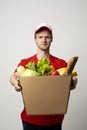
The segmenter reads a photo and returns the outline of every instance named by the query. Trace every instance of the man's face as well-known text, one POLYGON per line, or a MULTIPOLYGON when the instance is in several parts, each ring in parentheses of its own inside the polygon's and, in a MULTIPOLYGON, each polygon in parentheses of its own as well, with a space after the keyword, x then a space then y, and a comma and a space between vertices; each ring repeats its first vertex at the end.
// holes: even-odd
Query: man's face
POLYGON ((38 33, 36 33, 35 37, 35 41, 39 49, 43 50, 44 51, 49 50, 49 48, 51 44, 52 40, 52 36, 51 35, 47 30, 44 30, 38 33))

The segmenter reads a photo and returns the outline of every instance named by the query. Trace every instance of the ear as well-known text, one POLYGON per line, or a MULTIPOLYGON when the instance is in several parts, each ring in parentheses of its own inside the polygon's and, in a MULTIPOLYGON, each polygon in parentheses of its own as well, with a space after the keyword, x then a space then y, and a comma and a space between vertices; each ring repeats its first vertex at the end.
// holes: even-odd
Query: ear
POLYGON ((53 37, 51 37, 51 42, 53 42, 53 37))
POLYGON ((37 43, 37 39, 35 35, 34 39, 35 43, 37 43))

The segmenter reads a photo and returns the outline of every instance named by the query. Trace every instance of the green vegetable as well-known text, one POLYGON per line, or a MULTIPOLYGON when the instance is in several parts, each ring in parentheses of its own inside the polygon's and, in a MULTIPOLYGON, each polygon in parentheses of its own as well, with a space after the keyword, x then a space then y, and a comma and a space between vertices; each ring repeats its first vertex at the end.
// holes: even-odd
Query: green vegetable
POLYGON ((39 74, 35 71, 28 69, 27 69, 20 75, 23 76, 39 76, 39 74))
POLYGON ((50 60, 46 58, 42 58, 40 61, 39 59, 37 64, 36 64, 33 62, 32 61, 27 64, 26 65, 27 68, 37 72, 39 75, 45 75, 47 73, 52 72, 50 71, 54 70, 53 66, 50 65, 50 60))
POLYGON ((53 66, 50 65, 50 60, 46 58, 42 58, 42 59, 38 61, 37 66, 37 70, 40 74, 41 72, 41 75, 45 75, 47 73, 51 72, 53 70, 53 66))
POLYGON ((37 71, 37 64, 33 63, 35 62, 30 61, 28 64, 27 63, 25 67, 34 71, 37 71))

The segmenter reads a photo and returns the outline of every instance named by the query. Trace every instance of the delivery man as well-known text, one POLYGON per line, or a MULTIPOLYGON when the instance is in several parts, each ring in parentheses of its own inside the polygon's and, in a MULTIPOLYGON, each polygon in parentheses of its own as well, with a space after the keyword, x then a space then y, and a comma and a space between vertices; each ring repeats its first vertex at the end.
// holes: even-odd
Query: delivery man
MULTIPOLYGON (((21 65, 25 67, 26 64, 30 61, 34 61, 36 63, 41 59, 45 57, 49 59, 50 60, 50 64, 56 69, 62 68, 67 66, 67 64, 65 60, 61 59, 50 54, 50 47, 53 40, 52 28, 50 27, 51 26, 45 23, 42 23, 38 25, 35 30, 34 34, 34 38, 37 48, 37 53, 30 57, 22 59, 20 62, 21 63, 18 63, 17 67, 21 65)), ((62 123, 64 119, 64 115, 63 114, 57 115, 35 115, 31 116, 26 114, 26 112, 25 108, 24 108, 21 114, 21 117, 23 125, 23 130, 62 130, 62 123)), ((14 86, 15 90, 19 92, 20 90, 21 92, 21 88, 18 75, 17 74, 17 68, 16 68, 13 74, 11 75, 10 79, 10 83, 14 86)), ((73 78, 75 79, 72 79, 71 89, 74 89, 77 83, 77 78, 73 78)))

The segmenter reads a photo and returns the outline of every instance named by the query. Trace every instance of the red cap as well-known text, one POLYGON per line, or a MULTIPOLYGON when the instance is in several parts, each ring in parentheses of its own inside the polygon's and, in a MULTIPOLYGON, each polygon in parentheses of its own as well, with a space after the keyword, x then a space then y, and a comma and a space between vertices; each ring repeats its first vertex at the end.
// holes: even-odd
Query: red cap
POLYGON ((44 29, 42 30, 46 29, 47 30, 52 34, 52 30, 51 26, 45 23, 42 23, 38 25, 37 26, 35 30, 35 35, 38 31, 39 33, 39 30, 44 29))

